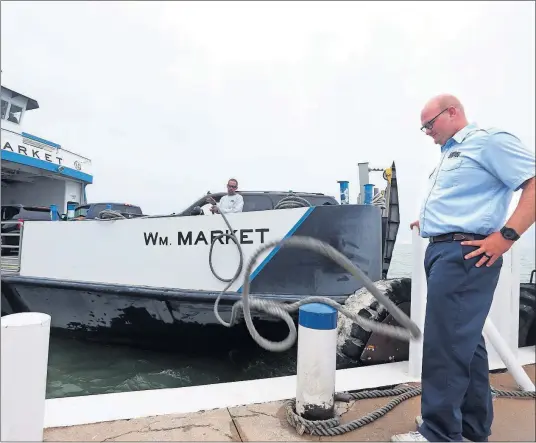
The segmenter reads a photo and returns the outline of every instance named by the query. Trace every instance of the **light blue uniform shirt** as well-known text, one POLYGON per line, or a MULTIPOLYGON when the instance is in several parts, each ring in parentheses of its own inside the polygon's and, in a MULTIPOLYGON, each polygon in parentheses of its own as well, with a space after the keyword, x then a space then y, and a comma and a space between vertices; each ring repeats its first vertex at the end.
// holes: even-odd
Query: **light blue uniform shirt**
POLYGON ((470 124, 458 132, 441 147, 441 160, 430 176, 427 189, 420 213, 420 235, 425 238, 446 233, 459 232, 487 235, 500 230, 504 226, 513 194, 527 180, 535 176, 535 154, 527 149, 516 136, 498 129, 483 129, 474 124, 470 124))

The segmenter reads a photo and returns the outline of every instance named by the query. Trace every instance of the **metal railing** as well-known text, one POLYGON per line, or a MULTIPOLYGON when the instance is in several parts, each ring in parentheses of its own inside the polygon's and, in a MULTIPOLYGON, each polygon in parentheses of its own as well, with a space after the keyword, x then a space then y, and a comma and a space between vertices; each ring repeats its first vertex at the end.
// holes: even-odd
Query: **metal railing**
POLYGON ((20 270, 20 249, 22 244, 23 226, 23 222, 15 221, 2 221, 1 223, 2 231, 4 230, 4 226, 19 223, 20 225, 19 229, 15 231, 9 232, 1 232, 0 237, 0 247, 1 251, 0 270, 2 274, 18 274, 20 270), (7 239, 16 239, 14 242, 7 239))

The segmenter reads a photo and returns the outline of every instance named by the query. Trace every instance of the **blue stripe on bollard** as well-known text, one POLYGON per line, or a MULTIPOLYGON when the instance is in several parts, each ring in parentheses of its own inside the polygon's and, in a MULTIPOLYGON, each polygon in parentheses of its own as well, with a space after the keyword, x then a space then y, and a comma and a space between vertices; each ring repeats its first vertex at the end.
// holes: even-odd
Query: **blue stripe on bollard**
POLYGON ((299 308, 299 324, 304 327, 319 330, 331 330, 337 328, 337 310, 327 305, 319 303, 313 303, 304 305, 299 308))

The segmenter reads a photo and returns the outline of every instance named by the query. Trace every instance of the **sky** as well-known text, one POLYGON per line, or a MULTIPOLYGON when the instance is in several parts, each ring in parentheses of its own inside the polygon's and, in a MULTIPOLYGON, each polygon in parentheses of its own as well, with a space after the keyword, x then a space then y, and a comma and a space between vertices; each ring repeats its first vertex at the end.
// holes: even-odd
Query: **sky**
MULTIPOLYGON (((94 183, 87 188, 88 201, 124 201, 140 205, 146 214, 178 212, 209 191, 224 191, 227 178, 236 177, 242 190, 290 190, 327 193, 339 197, 338 180, 349 180, 351 202, 357 199, 357 163, 369 161, 371 167, 384 168, 396 163, 401 211, 400 242, 410 242, 409 223, 417 218, 427 179, 439 158, 439 149, 420 129, 420 112, 427 99, 442 92, 454 94, 463 102, 470 121, 512 131, 534 152, 535 94, 535 2, 183 2, 24 2, 1 3, 1 52, 2 84, 38 100, 41 108, 25 115, 25 131, 55 142, 92 160, 94 183)), ((371 182, 382 188, 386 185, 380 173, 371 173, 371 182)))

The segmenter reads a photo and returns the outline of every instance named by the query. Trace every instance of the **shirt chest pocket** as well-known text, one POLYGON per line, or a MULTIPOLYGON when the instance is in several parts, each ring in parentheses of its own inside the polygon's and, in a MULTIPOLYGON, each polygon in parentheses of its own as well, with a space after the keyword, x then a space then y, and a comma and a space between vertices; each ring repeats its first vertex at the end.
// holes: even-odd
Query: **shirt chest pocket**
POLYGON ((454 157, 452 158, 446 158, 441 165, 438 172, 437 177, 437 185, 442 188, 447 188, 455 186, 459 183, 461 173, 463 169, 462 167, 465 160, 461 157, 454 157))

